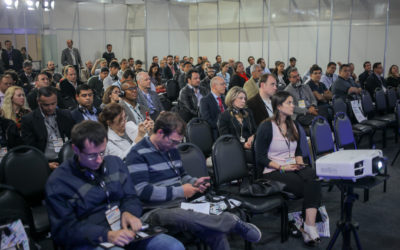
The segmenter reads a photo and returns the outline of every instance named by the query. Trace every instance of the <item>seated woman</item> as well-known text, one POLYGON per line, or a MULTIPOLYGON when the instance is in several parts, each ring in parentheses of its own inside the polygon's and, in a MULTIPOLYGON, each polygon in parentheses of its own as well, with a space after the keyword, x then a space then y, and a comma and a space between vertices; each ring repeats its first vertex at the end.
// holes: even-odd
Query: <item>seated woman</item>
POLYGON ((107 88, 103 96, 102 100, 102 104, 100 106, 102 110, 107 104, 112 103, 119 103, 120 99, 120 94, 121 92, 118 86, 112 85, 107 88))
POLYGON ((245 149, 251 149, 255 133, 257 128, 251 110, 246 108, 246 103, 247 99, 246 92, 242 88, 235 86, 229 90, 225 99, 225 103, 227 108, 224 112, 220 114, 217 124, 220 135, 230 134, 236 136, 243 145, 245 149))
POLYGON ((1 106, 3 116, 4 118, 9 119, 15 122, 17 126, 18 130, 20 130, 21 126, 21 122, 22 116, 32 111, 28 108, 25 96, 25 92, 24 91, 21 87, 17 86, 12 86, 7 89, 7 90, 5 94, 4 101, 2 107, 1 106))
POLYGON ((388 88, 389 86, 391 87, 398 88, 400 84, 400 80, 399 69, 397 65, 392 65, 389 70, 388 72, 388 76, 386 80, 388 88))
POLYGON ((245 69, 242 62, 238 61, 234 63, 234 72, 230 79, 229 88, 229 89, 234 87, 235 86, 239 86, 237 87, 243 88, 244 85, 247 80, 248 82, 248 78, 246 74, 245 69))
MULTIPOLYGON (((156 87, 157 86, 162 84, 161 77, 160 68, 158 64, 154 63, 152 63, 149 70, 148 74, 149 74, 152 85, 156 87)), ((155 89, 154 90, 155 92, 155 89)))
POLYGON ((148 119, 138 125, 131 121, 126 122, 126 117, 125 112, 122 106, 116 103, 110 103, 104 107, 103 111, 100 113, 99 120, 105 127, 108 131, 108 140, 105 155, 112 155, 120 157, 123 160, 129 152, 132 146, 133 146, 142 139, 143 139, 146 134, 151 132, 154 126, 154 122, 152 120, 148 119))
POLYGON ((272 73, 275 75, 278 81, 277 82, 278 90, 283 90, 286 86, 285 78, 284 73, 285 67, 285 63, 281 61, 277 61, 275 64, 275 68, 272 73))
POLYGON ((291 117, 294 109, 293 98, 287 91, 278 91, 272 98, 272 106, 274 111, 274 115, 259 125, 255 143, 256 159, 258 172, 263 174, 263 178, 279 181, 286 184, 285 191, 292 193, 298 197, 304 197, 303 206, 305 210, 305 220, 303 234, 304 241, 308 244, 314 244, 319 242, 320 240, 315 224, 317 210, 321 202, 321 191, 320 184, 314 179, 316 178, 315 171, 309 166, 305 165, 302 157, 300 145, 300 136, 296 127, 297 126, 293 121, 291 117))
POLYGON ((216 74, 216 75, 222 77, 224 79, 227 86, 225 87, 229 88, 230 78, 230 74, 228 73, 229 67, 229 63, 227 62, 223 62, 221 65, 220 70, 221 71, 216 74))

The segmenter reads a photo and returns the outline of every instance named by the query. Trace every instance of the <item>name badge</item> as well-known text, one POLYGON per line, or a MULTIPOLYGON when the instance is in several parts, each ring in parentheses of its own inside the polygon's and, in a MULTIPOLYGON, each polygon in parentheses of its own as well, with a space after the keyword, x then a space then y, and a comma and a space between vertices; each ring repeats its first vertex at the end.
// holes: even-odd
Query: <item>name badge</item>
POLYGON ((296 163, 295 159, 291 157, 291 158, 286 159, 285 164, 288 164, 286 165, 291 164, 296 164, 296 163))
POLYGON ((57 139, 53 139, 53 143, 54 147, 56 153, 60 152, 61 149, 63 145, 63 141, 62 138, 55 138, 57 139))
POLYGON ((303 100, 299 100, 298 102, 298 106, 301 108, 306 108, 305 101, 303 100))
POLYGON ((116 231, 121 229, 121 224, 120 220, 121 216, 121 213, 118 207, 119 206, 115 206, 110 209, 109 209, 105 212, 106 218, 110 226, 113 231, 116 231))
POLYGON ((13 66, 14 64, 13 65, 13 60, 11 58, 9 61, 9 66, 13 66))

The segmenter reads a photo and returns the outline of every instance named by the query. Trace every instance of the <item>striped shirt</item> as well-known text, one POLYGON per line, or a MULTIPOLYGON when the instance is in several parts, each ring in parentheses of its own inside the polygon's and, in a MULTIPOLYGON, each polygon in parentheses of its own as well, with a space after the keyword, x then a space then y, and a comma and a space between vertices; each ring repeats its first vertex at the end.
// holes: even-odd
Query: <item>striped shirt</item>
POLYGON ((144 205, 150 206, 164 204, 167 202, 177 200, 184 198, 184 194, 182 186, 184 184, 189 183, 193 184, 197 179, 188 175, 183 168, 178 149, 174 149, 164 152, 157 150, 148 137, 145 137, 131 149, 130 153, 126 156, 126 163, 137 193, 139 197, 144 203, 144 205))

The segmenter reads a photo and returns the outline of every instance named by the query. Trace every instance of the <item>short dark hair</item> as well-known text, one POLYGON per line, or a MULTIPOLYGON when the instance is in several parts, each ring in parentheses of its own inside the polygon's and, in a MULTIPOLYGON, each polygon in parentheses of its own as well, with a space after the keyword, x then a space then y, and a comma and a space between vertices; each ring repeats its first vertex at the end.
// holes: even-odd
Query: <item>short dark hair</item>
POLYGON ((312 65, 309 72, 311 73, 309 74, 313 74, 314 71, 318 71, 318 70, 322 72, 322 70, 318 65, 314 64, 315 65, 312 65))
POLYGON ((143 62, 140 60, 136 60, 135 63, 135 65, 143 65, 143 62))
POLYGON ((125 70, 122 76, 122 78, 127 79, 130 77, 134 80, 135 79, 135 75, 133 71, 129 69, 128 69, 126 70, 125 70))
POLYGON ((36 81, 34 82, 38 81, 40 75, 46 75, 49 79, 49 73, 45 71, 42 71, 40 72, 36 75, 34 80, 36 81))
POLYGON ((250 59, 256 59, 252 56, 249 56, 248 58, 248 62, 250 62, 250 59))
POLYGON ((106 47, 113 46, 111 44, 107 44, 106 47))
POLYGON ((187 64, 193 65, 189 62, 189 61, 185 61, 183 65, 184 68, 187 64))
POLYGON ((363 64, 363 68, 367 67, 366 66, 366 64, 371 64, 371 62, 369 61, 365 61, 363 64))
POLYGON ((174 59, 180 56, 176 55, 175 54, 174 59))
POLYGON ((112 61, 109 66, 109 68, 118 68, 119 70, 120 66, 119 63, 116 61, 112 61))
POLYGON ((263 59, 264 61, 264 58, 258 58, 256 62, 258 64, 260 64, 263 59))
POLYGON ((291 57, 289 60, 290 62, 297 61, 297 60, 295 57, 291 57))
POLYGON ((134 59, 132 58, 131 56, 128 60, 129 61, 134 59))
POLYGON ((32 62, 29 60, 25 60, 23 63, 23 68, 30 67, 32 67, 32 62))
POLYGON ((328 68, 333 65, 337 66, 336 65, 336 63, 334 62, 330 62, 327 64, 327 68, 328 68))
POLYGON ((12 42, 10 40, 6 40, 5 39, 4 44, 9 42, 10 43, 12 42))
POLYGON ((227 65, 229 65, 229 63, 225 61, 226 62, 222 62, 220 68, 222 71, 222 68, 226 66, 227 65))
POLYGON ((379 67, 379 65, 383 64, 380 62, 375 62, 373 65, 373 70, 379 67))
POLYGON ((295 67, 293 67, 289 69, 287 73, 288 77, 290 77, 290 74, 293 72, 298 72, 298 69, 295 67))
POLYGON ((44 87, 39 89, 38 91, 37 98, 38 99, 42 96, 47 97, 51 97, 49 96, 56 95, 57 97, 57 89, 51 86, 47 86, 49 87, 44 87))
POLYGON ((156 58, 158 58, 158 56, 153 56, 152 59, 153 60, 156 58))
POLYGON ((218 55, 215 57, 216 61, 218 57, 222 57, 219 55, 218 55))
POLYGON ((103 72, 109 72, 109 69, 106 67, 101 68, 101 72, 100 70, 101 74, 103 72))
POLYGON ((169 57, 173 58, 173 56, 172 55, 168 55, 167 58, 171 58, 169 57))
POLYGON ((71 138, 72 144, 74 144, 79 150, 83 150, 84 148, 85 141, 87 140, 92 143, 93 143, 97 146, 98 146, 104 142, 104 139, 107 139, 107 132, 105 128, 99 123, 94 121, 88 120, 79 123, 74 126, 71 132, 71 138))
POLYGON ((193 74, 195 73, 199 74, 199 73, 196 69, 192 69, 188 71, 186 77, 186 83, 188 83, 188 79, 191 79, 193 74))
POLYGON ((80 84, 82 85, 78 85, 78 87, 76 89, 76 95, 79 96, 80 92, 84 90, 92 90, 88 84, 80 84))
POLYGON ((168 136, 175 131, 180 135, 184 135, 186 130, 186 124, 185 122, 177 113, 173 112, 165 111, 160 114, 156 120, 154 125, 153 132, 153 133, 157 133, 157 132, 160 128, 163 132, 165 136, 168 136))
POLYGON ((350 67, 349 64, 342 64, 341 66, 340 64, 339 71, 341 71, 346 67, 350 67))
POLYGON ((258 84, 259 88, 261 85, 261 83, 265 83, 267 82, 269 77, 273 77, 276 81, 277 79, 277 77, 273 74, 265 73, 267 74, 263 74, 259 79, 258 84))

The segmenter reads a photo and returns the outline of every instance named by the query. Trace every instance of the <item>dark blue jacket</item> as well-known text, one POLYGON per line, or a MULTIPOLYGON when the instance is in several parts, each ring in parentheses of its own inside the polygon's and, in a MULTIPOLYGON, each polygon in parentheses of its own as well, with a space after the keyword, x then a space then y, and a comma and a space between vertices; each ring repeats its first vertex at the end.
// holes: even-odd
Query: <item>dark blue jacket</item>
MULTIPOLYGON (((68 249, 84 248, 91 246, 95 246, 102 242, 107 241, 107 233, 111 230, 105 216, 105 212, 108 208, 107 197, 104 190, 94 181, 91 181, 78 166, 76 159, 71 159, 61 164, 50 176, 46 185, 46 201, 51 227, 51 234, 56 243, 68 249)), ((126 167, 120 158, 113 156, 106 156, 104 159, 106 171, 102 176, 106 184, 106 187, 110 194, 110 200, 111 206, 117 205, 122 213, 126 211, 139 218, 141 214, 142 210, 140 202, 137 197, 135 190, 126 167)))

